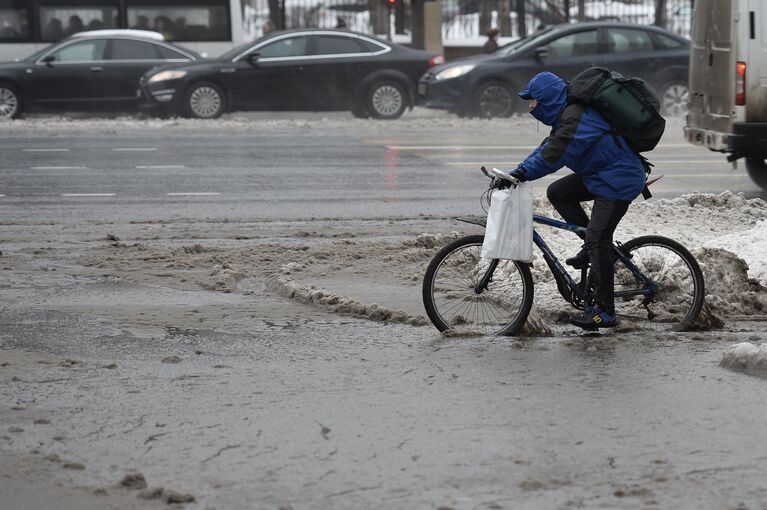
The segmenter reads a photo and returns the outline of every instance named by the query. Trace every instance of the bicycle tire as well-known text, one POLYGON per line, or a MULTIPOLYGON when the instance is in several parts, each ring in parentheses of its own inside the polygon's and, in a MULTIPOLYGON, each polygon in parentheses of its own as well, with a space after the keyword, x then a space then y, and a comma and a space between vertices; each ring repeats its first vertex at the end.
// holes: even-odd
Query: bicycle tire
MULTIPOLYGON (((631 298, 615 296, 616 314, 626 320, 637 320, 644 328, 663 330, 687 330, 694 327, 703 305, 705 294, 704 276, 696 259, 683 245, 671 239, 660 236, 643 236, 631 240, 621 246, 623 251, 631 255, 633 263, 640 269, 642 273, 659 286, 646 308, 641 304, 642 298, 638 296, 631 298), (688 274, 681 274, 685 267, 688 274), (645 308, 643 317, 640 308, 645 308), (651 317, 649 310, 656 316, 651 317)), ((619 258, 615 263, 615 285, 616 293, 632 286, 638 287, 643 285, 631 275, 619 258)))
POLYGON ((484 292, 476 294, 474 290, 491 261, 479 257, 484 235, 470 235, 456 240, 442 248, 432 259, 425 273, 422 290, 423 301, 428 316, 437 329, 442 332, 459 327, 467 332, 483 334, 514 335, 522 328, 532 307, 534 289, 531 271, 527 264, 515 261, 501 260, 493 275, 500 275, 501 278, 491 280, 484 292))

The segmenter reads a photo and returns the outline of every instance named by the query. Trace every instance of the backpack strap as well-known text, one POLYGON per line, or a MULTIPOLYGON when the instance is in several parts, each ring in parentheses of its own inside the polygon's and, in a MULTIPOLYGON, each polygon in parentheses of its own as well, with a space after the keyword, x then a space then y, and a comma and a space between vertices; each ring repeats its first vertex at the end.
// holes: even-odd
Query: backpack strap
MULTIPOLYGON (((639 153, 635 152, 643 166, 646 174, 646 181, 649 176, 654 166, 648 159, 639 153)), ((652 197, 652 195, 646 183, 642 191, 642 195, 645 200, 647 200, 652 197)))

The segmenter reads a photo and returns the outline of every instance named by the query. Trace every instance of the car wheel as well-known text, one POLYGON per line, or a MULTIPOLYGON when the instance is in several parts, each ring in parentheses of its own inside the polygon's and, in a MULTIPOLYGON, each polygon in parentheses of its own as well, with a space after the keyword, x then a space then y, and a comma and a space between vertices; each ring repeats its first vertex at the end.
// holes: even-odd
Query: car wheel
POLYGON ((376 83, 369 89, 367 105, 367 110, 375 117, 381 119, 395 119, 401 116, 407 106, 407 100, 406 89, 400 84, 394 81, 385 81, 376 83))
POLYGON ((683 118, 686 116, 688 108, 688 86, 684 82, 678 81, 667 84, 661 88, 661 95, 660 99, 661 109, 661 113, 665 116, 683 118))
POLYGON ((224 95, 219 87, 211 83, 204 82, 192 85, 187 95, 186 105, 189 115, 196 118, 209 119, 219 118, 224 111, 225 107, 224 95))
POLYGON ((17 118, 21 112, 21 98, 17 90, 9 85, 2 84, 0 87, 0 120, 9 120, 17 118))
POLYGON ((746 158, 746 168, 749 175, 754 182, 763 189, 767 191, 767 163, 764 158, 746 158))
POLYGON ((476 100, 476 112, 481 118, 510 117, 514 111, 514 97, 512 92, 508 86, 499 82, 488 82, 481 85, 477 91, 475 96, 476 100))

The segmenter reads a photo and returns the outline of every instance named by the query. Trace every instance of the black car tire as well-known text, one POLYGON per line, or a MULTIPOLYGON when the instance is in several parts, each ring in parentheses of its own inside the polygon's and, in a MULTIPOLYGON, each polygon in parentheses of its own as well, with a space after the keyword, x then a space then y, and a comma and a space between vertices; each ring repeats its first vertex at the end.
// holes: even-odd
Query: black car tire
POLYGON ((475 110, 478 116, 482 118, 493 118, 497 117, 504 118, 510 117, 515 112, 515 102, 514 95, 510 88, 507 84, 496 81, 492 81, 481 84, 474 95, 475 101, 475 110))
POLYGON ((374 83, 369 89, 367 97, 366 108, 374 118, 391 120, 399 118, 405 110, 408 104, 407 88, 397 81, 389 80, 374 83))
POLYGON ((9 120, 16 119, 21 113, 22 107, 21 96, 17 89, 13 86, 5 83, 0 83, 0 120, 9 120))
POLYGON ((225 110, 226 105, 224 95, 220 87, 215 84, 208 82, 200 82, 192 85, 187 92, 185 104, 187 113, 190 117, 204 119, 214 119, 220 117, 225 110))
POLYGON ((764 158, 746 158, 746 168, 749 175, 754 182, 763 189, 767 191, 767 163, 764 158))
POLYGON ((685 118, 688 108, 688 84, 683 80, 674 80, 663 85, 660 89, 660 94, 659 99, 661 106, 661 114, 666 117, 672 117, 685 118))

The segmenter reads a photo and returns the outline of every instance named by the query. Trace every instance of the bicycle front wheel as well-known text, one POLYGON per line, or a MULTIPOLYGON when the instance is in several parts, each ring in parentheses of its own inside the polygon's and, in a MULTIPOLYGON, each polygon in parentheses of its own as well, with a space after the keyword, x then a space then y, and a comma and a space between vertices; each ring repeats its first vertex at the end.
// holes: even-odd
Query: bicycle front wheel
POLYGON ((530 311, 533 299, 533 282, 529 267, 523 263, 507 260, 493 260, 480 257, 484 235, 471 235, 457 240, 447 245, 433 258, 428 267, 423 281, 423 300, 426 311, 433 324, 441 331, 456 329, 469 334, 488 334, 512 335, 520 330, 530 311), (490 278, 485 288, 480 288, 482 280, 490 278))
POLYGON ((693 327, 703 306, 704 296, 704 277, 698 263, 689 251, 676 241, 660 236, 646 236, 633 239, 623 245, 623 251, 631 256, 631 262, 642 275, 651 281, 648 285, 618 258, 615 265, 615 303, 617 315, 624 320, 630 321, 645 329, 660 330, 685 330, 693 327))

